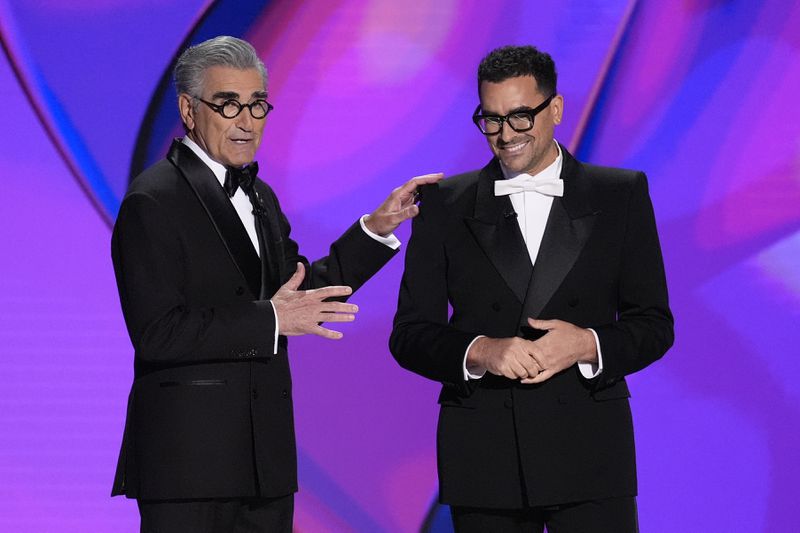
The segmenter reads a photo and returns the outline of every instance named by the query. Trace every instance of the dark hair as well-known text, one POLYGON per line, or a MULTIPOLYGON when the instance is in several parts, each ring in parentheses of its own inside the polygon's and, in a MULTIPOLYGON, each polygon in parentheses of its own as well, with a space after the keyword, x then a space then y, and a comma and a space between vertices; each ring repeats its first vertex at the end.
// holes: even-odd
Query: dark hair
POLYGON ((513 77, 526 76, 534 77, 540 92, 546 96, 556 93, 557 87, 557 75, 554 62, 549 54, 540 51, 532 46, 505 46, 493 50, 482 59, 478 68, 478 87, 484 81, 498 83, 513 77))

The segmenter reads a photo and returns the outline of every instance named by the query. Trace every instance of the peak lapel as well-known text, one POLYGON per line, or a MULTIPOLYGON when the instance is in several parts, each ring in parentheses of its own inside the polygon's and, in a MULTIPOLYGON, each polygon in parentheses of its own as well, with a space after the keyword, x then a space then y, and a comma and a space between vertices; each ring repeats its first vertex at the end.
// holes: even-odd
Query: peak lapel
POLYGON ((500 275, 521 302, 525 301, 532 270, 530 259, 509 196, 495 197, 494 192, 494 182, 502 177, 498 162, 494 160, 481 171, 477 185, 474 218, 466 218, 465 222, 476 240, 500 275))
POLYGON ((186 146, 176 139, 170 148, 167 159, 178 168, 191 187, 206 211, 222 243, 255 297, 259 295, 261 284, 261 268, 258 256, 236 212, 227 196, 210 169, 186 146))
POLYGON ((573 266, 589 238, 598 212, 592 209, 590 201, 590 189, 580 165, 562 145, 562 152, 564 158, 561 177, 564 181, 564 197, 554 199, 536 262, 533 271, 525 303, 525 318, 532 317, 537 318, 573 266))

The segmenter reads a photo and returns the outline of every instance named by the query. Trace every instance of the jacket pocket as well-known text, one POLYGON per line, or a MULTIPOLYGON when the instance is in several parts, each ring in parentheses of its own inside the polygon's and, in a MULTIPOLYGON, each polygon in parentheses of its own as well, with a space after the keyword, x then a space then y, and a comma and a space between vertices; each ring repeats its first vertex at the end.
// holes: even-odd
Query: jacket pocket
POLYGON ((603 401, 628 398, 630 397, 630 393, 626 383, 624 380, 620 380, 609 386, 593 392, 592 395, 593 399, 597 401, 603 401))
POLYGON ((437 401, 442 407, 454 407, 472 409, 476 409, 475 395, 466 396, 460 395, 455 388, 445 386, 442 388, 437 401))
POLYGON ((227 385, 227 380, 221 379, 195 379, 197 380, 185 381, 185 382, 170 380, 172 381, 163 381, 158 384, 162 388, 181 386, 223 386, 227 385))

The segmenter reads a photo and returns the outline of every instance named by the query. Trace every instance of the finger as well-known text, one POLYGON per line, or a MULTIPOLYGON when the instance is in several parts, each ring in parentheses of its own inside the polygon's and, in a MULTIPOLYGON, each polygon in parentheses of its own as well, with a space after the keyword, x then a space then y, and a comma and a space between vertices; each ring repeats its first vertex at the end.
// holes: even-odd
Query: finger
POLYGON ((444 177, 444 173, 435 173, 414 177, 394 191, 401 196, 405 196, 413 194, 418 187, 422 185, 434 183, 440 180, 444 177))
POLYGON ((534 377, 530 382, 534 384, 541 383, 552 377, 556 373, 552 370, 548 369, 543 371, 534 377))
POLYGON ((323 326, 314 326, 310 331, 311 334, 317 335, 321 337, 333 340, 338 340, 344 336, 341 332, 322 327, 323 326))
POLYGON ((532 377, 537 375, 541 369, 541 367, 535 359, 531 355, 525 354, 521 355, 518 361, 524 368, 526 372, 526 375, 521 377, 532 377))
POLYGON ((546 330, 551 330, 555 328, 557 320, 541 320, 530 318, 527 319, 529 325, 535 329, 546 330))
POLYGON ((329 322, 351 322, 355 320, 355 314, 345 313, 322 312, 316 315, 316 323, 329 322))
POLYGON ((413 184, 412 190, 421 185, 428 185, 432 183, 435 183, 443 178, 444 178, 444 172, 435 172, 432 174, 424 174, 421 176, 415 176, 407 181, 405 185, 413 184))
POLYGON ((349 296, 352 292, 352 288, 348 286, 329 286, 306 291, 306 294, 310 295, 320 300, 333 297, 349 296))
POLYGON ((516 360, 512 360, 509 365, 511 375, 506 376, 512 379, 519 379, 528 377, 528 372, 525 367, 516 360))
POLYGON ((419 208, 416 204, 411 204, 411 205, 400 210, 397 214, 399 219, 398 224, 408 219, 415 217, 419 212, 419 208))
POLYGON ((305 272, 304 264, 298 261, 296 271, 290 278, 281 288, 281 289, 285 288, 289 290, 293 291, 297 290, 300 286, 304 278, 305 272))
POLYGON ((353 314, 358 313, 359 309, 358 305, 341 302, 332 301, 330 302, 321 302, 320 312, 327 313, 348 313, 353 314))

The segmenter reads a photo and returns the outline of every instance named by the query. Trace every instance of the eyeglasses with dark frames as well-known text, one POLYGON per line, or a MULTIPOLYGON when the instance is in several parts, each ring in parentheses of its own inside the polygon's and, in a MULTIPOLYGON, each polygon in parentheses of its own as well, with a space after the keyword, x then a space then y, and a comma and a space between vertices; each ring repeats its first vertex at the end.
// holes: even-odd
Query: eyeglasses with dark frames
POLYGON ((233 98, 225 101, 221 104, 215 104, 198 97, 194 98, 205 104, 215 112, 228 119, 232 119, 237 117, 241 113, 242 109, 247 108, 254 119, 264 119, 275 107, 264 99, 258 99, 248 104, 243 104, 233 98))
POLYGON ((497 115, 486 115, 480 114, 481 110, 480 103, 477 107, 472 117, 473 121, 482 133, 487 136, 495 135, 499 134, 502 130, 504 123, 507 123, 514 131, 519 132, 527 131, 533 128, 535 116, 548 107, 548 106, 556 94, 554 93, 546 99, 537 107, 529 109, 518 110, 503 116, 497 115))

